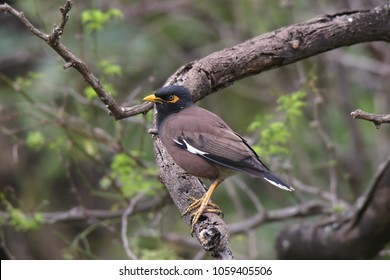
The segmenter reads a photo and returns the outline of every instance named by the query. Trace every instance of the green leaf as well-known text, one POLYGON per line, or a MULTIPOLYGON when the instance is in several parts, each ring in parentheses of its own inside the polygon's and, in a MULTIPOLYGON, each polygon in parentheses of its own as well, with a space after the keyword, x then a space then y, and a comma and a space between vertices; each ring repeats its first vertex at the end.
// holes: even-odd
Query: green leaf
POLYGON ((119 65, 114 63, 107 60, 101 60, 103 61, 99 62, 99 66, 105 75, 110 76, 115 76, 113 75, 121 76, 123 72, 122 69, 123 68, 119 65))
MULTIPOLYGON (((120 187, 123 194, 127 197, 131 197, 141 191, 145 191, 149 194, 153 194, 157 189, 157 170, 149 168, 142 168, 137 164, 135 160, 128 155, 123 153, 119 153, 113 157, 111 165, 111 172, 110 177, 116 180, 120 187)), ((101 188, 107 188, 110 182, 107 177, 103 177, 100 182, 101 188)))
POLYGON ((67 149, 68 147, 66 139, 63 137, 57 137, 54 141, 50 141, 49 145, 48 143, 48 148, 51 150, 59 152, 61 152, 67 149))
POLYGON ((117 9, 112 9, 112 8, 110 9, 106 12, 110 17, 111 18, 124 19, 124 16, 121 10, 117 9))
POLYGON ((26 145, 31 149, 37 151, 41 150, 45 145, 46 143, 45 139, 42 133, 38 131, 32 131, 34 132, 29 132, 26 139, 26 145))
POLYGON ((98 97, 96 93, 92 87, 91 86, 87 86, 84 90, 84 94, 88 100, 92 100, 98 97))
POLYGON ((139 236, 133 239, 133 246, 136 250, 141 259, 146 260, 153 260, 157 259, 164 260, 176 260, 181 258, 176 255, 172 249, 167 246, 167 244, 162 241, 159 237, 149 236, 139 236))
POLYGON ((344 213, 346 209, 345 208, 343 205, 339 204, 335 204, 331 209, 331 212, 336 214, 340 214, 344 213))
POLYGON ((90 9, 82 12, 82 23, 84 24, 86 31, 90 33, 96 31, 101 31, 106 26, 109 21, 116 18, 118 19, 122 19, 124 18, 123 14, 120 10, 116 9, 110 9, 105 12, 102 11, 97 9, 90 9))
POLYGON ((256 116, 254 121, 248 126, 248 130, 249 132, 253 132, 255 131, 263 128, 266 127, 271 118, 271 115, 267 114, 263 114, 265 115, 258 115, 256 116))
POLYGON ((297 91, 288 95, 284 95, 280 97, 279 97, 277 101, 279 105, 277 108, 277 110, 285 113, 287 122, 288 122, 292 125, 295 125, 299 120, 299 119, 303 114, 303 109, 307 104, 304 100, 306 97, 306 92, 302 91, 297 91))
MULTIPOLYGON (((84 94, 88 100, 92 100, 97 98, 98 96, 95 91, 91 86, 87 86, 84 90, 84 94)), ((104 82, 104 87, 112 96, 116 96, 117 94, 117 92, 112 84, 107 82, 104 82)))
POLYGON ((36 213, 32 216, 28 216, 23 213, 20 209, 8 207, 10 218, 10 223, 14 226, 16 230, 23 231, 34 230, 39 228, 43 222, 44 221, 44 217, 42 213, 36 213))
POLYGON ((25 76, 20 76, 16 77, 15 81, 14 81, 13 85, 16 90, 19 90, 27 88, 31 86, 34 80, 37 80, 43 78, 43 74, 41 73, 29 71, 25 76))

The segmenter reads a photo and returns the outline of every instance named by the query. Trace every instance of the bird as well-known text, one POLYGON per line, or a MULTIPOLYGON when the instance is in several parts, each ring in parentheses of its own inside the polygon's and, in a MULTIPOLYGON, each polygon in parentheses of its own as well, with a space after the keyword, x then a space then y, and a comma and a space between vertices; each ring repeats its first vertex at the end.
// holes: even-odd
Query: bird
POLYGON ((191 219, 192 233, 202 214, 210 212, 219 214, 223 213, 219 207, 211 201, 211 197, 216 188, 227 178, 237 172, 241 172, 256 177, 262 178, 278 188, 288 191, 294 191, 293 187, 273 173, 261 160, 245 139, 231 129, 226 122, 214 113, 196 105, 191 99, 191 92, 187 87, 178 85, 169 85, 161 88, 147 96, 143 100, 155 103, 157 112, 156 119, 157 133, 164 147, 175 162, 187 173, 202 179, 210 179, 211 185, 200 199, 193 198, 193 203, 183 211, 182 216, 191 213, 191 219))

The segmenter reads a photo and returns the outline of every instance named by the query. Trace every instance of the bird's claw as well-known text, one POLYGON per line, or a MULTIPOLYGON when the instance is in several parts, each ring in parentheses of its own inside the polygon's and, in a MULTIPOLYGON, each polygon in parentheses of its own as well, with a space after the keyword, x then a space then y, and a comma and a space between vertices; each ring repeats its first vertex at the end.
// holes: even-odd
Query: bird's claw
POLYGON ((195 226, 198 222, 202 214, 207 213, 214 213, 218 215, 223 215, 223 214, 218 205, 210 201, 210 199, 206 204, 204 201, 204 197, 203 197, 199 199, 195 199, 194 197, 190 197, 193 201, 193 203, 189 206, 186 209, 181 215, 182 217, 186 215, 196 209, 197 209, 191 216, 191 223, 192 227, 191 231, 191 235, 193 234, 195 226))

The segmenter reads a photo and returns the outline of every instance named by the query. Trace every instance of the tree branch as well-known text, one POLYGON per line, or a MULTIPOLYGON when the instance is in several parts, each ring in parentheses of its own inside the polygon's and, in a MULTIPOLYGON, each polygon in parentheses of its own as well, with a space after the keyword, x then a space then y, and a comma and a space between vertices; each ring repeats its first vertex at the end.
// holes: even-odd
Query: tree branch
MULTIPOLYGON (((42 212, 43 218, 42 224, 52 224, 64 222, 69 222, 80 221, 88 219, 108 219, 122 217, 125 210, 123 209, 118 209, 117 211, 97 209, 87 209, 80 207, 75 207, 66 211, 46 212, 42 212)), ((158 197, 148 200, 142 201, 142 203, 138 203, 133 207, 131 214, 141 213, 157 209, 168 202, 168 195, 163 197, 158 197)), ((4 211, 0 211, 0 217, 4 223, 9 223, 10 216, 8 212, 4 211)))
POLYGON ((305 202, 301 204, 280 209, 277 210, 267 211, 263 213, 260 213, 249 218, 242 222, 230 225, 229 226, 229 231, 231 235, 236 234, 242 233, 257 227, 262 224, 268 222, 272 222, 284 220, 295 217, 295 218, 308 216, 317 215, 325 213, 329 211, 329 207, 326 203, 319 201, 316 200, 312 201, 305 202))
POLYGON ((390 240, 390 156, 379 170, 372 185, 366 195, 362 198, 357 200, 353 208, 349 211, 341 215, 332 217, 329 219, 320 221, 315 224, 311 223, 294 225, 288 228, 281 233, 278 238, 276 247, 277 247, 278 258, 283 259, 370 259, 376 256, 390 240))
POLYGON ((130 201, 129 205, 125 211, 123 211, 121 219, 122 223, 121 230, 121 235, 123 246, 128 257, 133 260, 138 259, 136 255, 134 254, 130 248, 128 238, 127 230, 128 224, 127 226, 128 217, 132 214, 133 214, 135 207, 140 200, 145 194, 145 192, 140 192, 130 201))
POLYGON ((386 123, 390 123, 390 114, 385 115, 381 115, 369 113, 359 109, 355 110, 356 111, 351 112, 351 116, 355 119, 360 119, 370 121, 377 127, 375 128, 379 128, 381 124, 386 123))

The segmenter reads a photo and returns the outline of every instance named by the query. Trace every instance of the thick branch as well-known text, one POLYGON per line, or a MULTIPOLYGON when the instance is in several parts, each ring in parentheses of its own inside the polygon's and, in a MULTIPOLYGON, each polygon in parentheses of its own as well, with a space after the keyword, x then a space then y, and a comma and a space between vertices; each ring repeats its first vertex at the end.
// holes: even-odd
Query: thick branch
POLYGON ((351 112, 351 116, 355 119, 360 119, 370 121, 378 128, 379 128, 381 124, 386 123, 390 123, 390 114, 385 115, 381 115, 369 113, 359 109, 355 110, 356 111, 351 112))
POLYGON ((375 257, 380 251, 390 240, 390 156, 387 161, 380 170, 368 192, 363 198, 358 200, 352 210, 344 214, 325 221, 321 221, 315 224, 311 223, 305 224, 294 225, 286 229, 279 235, 277 243, 277 249, 278 257, 282 259, 370 259, 375 257))

